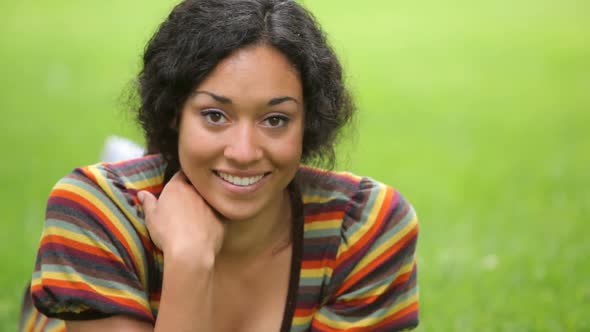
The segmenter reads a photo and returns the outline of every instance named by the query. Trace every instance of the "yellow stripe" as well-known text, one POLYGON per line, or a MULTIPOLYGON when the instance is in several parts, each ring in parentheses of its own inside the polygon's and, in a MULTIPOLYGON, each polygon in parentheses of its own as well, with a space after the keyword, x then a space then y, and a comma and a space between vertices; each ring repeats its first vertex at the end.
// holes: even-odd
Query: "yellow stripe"
POLYGON ((153 311, 154 308, 157 312, 159 310, 160 302, 159 300, 150 300, 149 303, 150 303, 150 307, 153 311))
MULTIPOLYGON (((120 221, 114 216, 111 211, 98 200, 92 197, 93 204, 95 204, 103 213, 107 214, 109 219, 116 225, 118 230, 120 231, 132 253, 133 260, 138 266, 139 271, 138 276, 142 284, 146 285, 147 274, 143 259, 143 254, 137 246, 133 239, 124 226, 120 225, 120 221), (96 205, 100 203, 100 207, 96 205)), ((105 191, 107 195, 120 209, 131 222, 134 226, 135 230, 142 236, 147 237, 147 228, 142 223, 138 221, 132 213, 124 206, 118 200, 102 171, 96 167, 87 168, 94 176, 100 187, 105 191)))
POLYGON ((42 279, 51 279, 58 280, 64 282, 78 282, 83 283, 87 285, 97 293, 104 296, 109 297, 119 297, 129 299, 134 301, 138 303, 145 308, 149 308, 147 300, 128 291, 126 291, 120 288, 112 288, 104 286, 93 284, 86 281, 80 273, 67 273, 63 272, 43 271, 42 274, 42 279))
MULTIPOLYGON (((112 222, 117 229, 122 235, 125 242, 132 252, 134 258, 138 260, 138 264, 140 264, 143 272, 143 263, 141 259, 137 259, 141 257, 141 255, 131 236, 125 227, 121 225, 116 215, 99 199, 87 191, 83 190, 79 187, 66 183, 62 183, 57 187, 77 194, 90 202, 100 211, 106 216, 108 220, 112 222)), ((110 197, 113 197, 112 192, 110 192, 110 197)))
POLYGON ((303 316, 294 316, 292 319, 292 324, 297 325, 307 325, 311 320, 313 316, 313 314, 309 314, 311 315, 303 316))
POLYGON ((31 331, 34 325, 37 318, 40 317, 40 313, 37 311, 35 307, 31 305, 31 309, 28 313, 28 317, 24 323, 23 326, 23 331, 31 331))
POLYGON ((338 249, 338 253, 337 257, 339 257, 347 251, 367 233, 374 225, 380 210, 383 204, 384 199, 388 188, 382 185, 381 189, 373 201, 373 207, 369 212, 367 216, 365 221, 360 228, 349 237, 347 242, 343 242, 338 249))
POLYGON ((327 267, 324 267, 320 268, 302 268, 300 272, 300 276, 303 278, 320 278, 324 276, 332 277, 332 272, 333 272, 331 268, 327 267))
POLYGON ((302 199, 304 203, 304 204, 315 203, 325 203, 334 200, 334 196, 330 196, 312 195, 302 195, 302 199))
POLYGON ((320 322, 333 328, 340 329, 364 327, 369 327, 376 324, 400 311, 413 303, 418 301, 418 294, 417 292, 412 295, 406 299, 398 303, 385 312, 381 315, 376 317, 367 317, 354 322, 348 322, 344 320, 333 320, 322 314, 319 310, 315 318, 320 322))
MULTIPOLYGON (((96 167, 92 167, 88 169, 95 177, 100 187, 105 191, 107 195, 120 209, 131 222, 135 228, 142 236, 147 237, 148 235, 147 229, 144 224, 138 221, 134 214, 130 213, 128 206, 123 205, 124 203, 120 201, 112 191, 112 187, 103 173, 102 170, 96 167)), ((141 260, 139 260, 138 263, 143 264, 141 260)), ((132 241, 129 238, 127 242, 132 241)), ((139 248, 131 248, 136 250, 139 248)), ((136 258, 141 256, 135 256, 136 258)), ((124 184, 127 186, 127 183, 124 184)))
POLYGON ((135 181, 131 181, 125 182, 125 186, 128 188, 137 189, 142 189, 148 187, 150 187, 163 183, 163 174, 162 176, 158 176, 149 178, 142 179, 135 181))
POLYGON ((37 286, 41 285, 41 278, 39 277, 35 278, 32 278, 31 283, 31 289, 33 286, 37 286))
POLYGON ((337 219, 333 220, 320 220, 312 222, 306 223, 304 225, 304 230, 307 231, 317 230, 330 229, 340 229, 342 224, 342 219, 337 219))
POLYGON ((66 331, 65 321, 59 320, 58 322, 56 318, 51 324, 54 325, 52 328, 48 329, 46 328, 45 332, 59 332, 66 331))
MULTIPOLYGON (((386 283, 380 286, 365 292, 362 295, 363 299, 365 297, 378 296, 384 293, 391 285, 386 283)), ((415 262, 413 259, 412 261, 406 264, 399 269, 396 277, 409 272, 413 269, 415 262)), ((356 295, 352 295, 348 296, 344 295, 340 299, 344 301, 349 301, 357 299, 362 296, 356 295)))
POLYGON ((96 242, 91 238, 85 235, 80 234, 69 230, 68 229, 55 226, 46 226, 43 232, 43 236, 47 236, 51 235, 62 236, 68 239, 74 240, 81 243, 88 245, 92 247, 99 248, 104 251, 112 254, 111 260, 113 257, 118 261, 123 263, 123 261, 119 255, 113 253, 111 249, 107 246, 102 241, 96 242))
POLYGON ((379 256, 393 246, 405 236, 414 229, 417 224, 417 219, 415 214, 412 219, 408 224, 386 241, 382 243, 376 248, 372 249, 359 261, 355 267, 351 272, 346 279, 347 281, 351 278, 357 273, 375 260, 379 256))

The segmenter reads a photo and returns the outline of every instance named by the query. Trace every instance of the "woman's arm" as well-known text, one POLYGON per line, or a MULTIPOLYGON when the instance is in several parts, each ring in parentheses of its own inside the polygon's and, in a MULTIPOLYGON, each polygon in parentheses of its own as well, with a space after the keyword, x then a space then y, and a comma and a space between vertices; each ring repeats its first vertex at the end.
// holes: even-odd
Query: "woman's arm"
POLYGON ((221 246, 224 231, 223 224, 216 215, 195 190, 182 173, 177 173, 165 187, 158 200, 148 192, 140 192, 139 198, 143 206, 146 222, 151 238, 164 254, 164 262, 163 281, 159 311, 154 327, 150 324, 128 316, 119 316, 87 321, 67 321, 68 331, 180 331, 212 331, 212 307, 213 269, 216 256, 221 246))
POLYGON ((159 313, 155 325, 157 331, 212 331, 212 303, 213 275, 215 259, 221 248, 224 234, 223 222, 202 198, 183 173, 180 171, 167 183, 158 200, 148 192, 140 192, 139 197, 144 209, 148 230, 153 241, 162 251, 164 256, 164 266, 163 283, 159 313))
POLYGON ((80 321, 66 321, 66 330, 69 332, 102 332, 106 331, 113 332, 150 332, 154 330, 153 326, 149 323, 127 316, 114 316, 98 320, 80 321))
POLYGON ((67 332, 101 332, 105 331, 114 332, 140 332, 163 331, 212 331, 211 320, 211 309, 212 269, 191 264, 180 259, 176 260, 169 259, 165 264, 163 286, 159 312, 155 328, 150 323, 126 316, 115 316, 102 319, 85 321, 66 321, 67 332))
POLYGON ((338 252, 329 288, 329 297, 315 314, 310 328, 311 332, 362 331, 404 331, 416 327, 418 323, 418 298, 416 256, 416 244, 418 233, 418 222, 414 209, 399 193, 387 186, 365 179, 361 183, 359 191, 355 193, 352 204, 346 214, 348 219, 342 231, 343 240, 338 252))
POLYGON ((164 270, 163 285, 159 312, 156 320, 155 331, 201 331, 206 332, 213 331, 212 314, 213 265, 206 265, 196 261, 191 261, 182 257, 174 258, 169 257, 164 260, 164 270))

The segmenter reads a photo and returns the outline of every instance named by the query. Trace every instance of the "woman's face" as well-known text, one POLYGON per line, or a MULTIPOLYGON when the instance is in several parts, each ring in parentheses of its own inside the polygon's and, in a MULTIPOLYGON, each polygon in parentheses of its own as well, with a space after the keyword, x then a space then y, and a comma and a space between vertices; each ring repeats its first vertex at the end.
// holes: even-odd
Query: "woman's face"
POLYGON ((302 88, 298 74, 284 55, 270 46, 258 45, 238 50, 218 64, 187 100, 182 110, 179 123, 179 158, 181 167, 198 192, 212 207, 229 220, 246 220, 262 216, 281 204, 284 198, 283 192, 294 176, 300 163, 302 150, 304 114, 302 88))

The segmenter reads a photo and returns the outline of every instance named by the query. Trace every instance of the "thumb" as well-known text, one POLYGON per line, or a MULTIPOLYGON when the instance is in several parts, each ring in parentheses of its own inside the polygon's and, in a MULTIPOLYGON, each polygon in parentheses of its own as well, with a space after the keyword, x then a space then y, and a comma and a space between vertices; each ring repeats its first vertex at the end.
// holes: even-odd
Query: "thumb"
POLYGON ((142 205, 144 212, 146 218, 151 215, 152 215, 156 207, 157 200, 155 196, 149 192, 147 191, 140 191, 137 196, 139 200, 142 205))

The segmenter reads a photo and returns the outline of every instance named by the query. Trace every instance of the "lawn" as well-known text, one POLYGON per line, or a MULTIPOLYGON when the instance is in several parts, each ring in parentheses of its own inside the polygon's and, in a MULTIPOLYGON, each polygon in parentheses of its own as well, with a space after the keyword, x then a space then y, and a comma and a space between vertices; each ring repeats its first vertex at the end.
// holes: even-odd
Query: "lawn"
MULTIPOLYGON (((415 205, 422 223, 418 256, 421 299, 421 331, 590 331, 590 224, 590 34, 590 2, 572 0, 556 1, 538 0, 506 1, 364 1, 306 0, 307 5, 316 14, 341 57, 358 106, 357 123, 339 149, 339 167, 389 183, 401 191, 415 205)), ((123 100, 136 73, 144 44, 174 3, 170 1, 52 1, 28 0, 17 2, 0 1, 0 108, 1 119, 0 208, 3 229, 0 233, 0 259, 4 264, 0 278, 0 331, 15 331, 22 290, 31 272, 42 224, 46 197, 52 185, 75 166, 96 162, 107 134, 114 133, 142 141, 123 100)))

